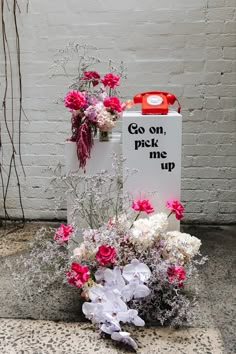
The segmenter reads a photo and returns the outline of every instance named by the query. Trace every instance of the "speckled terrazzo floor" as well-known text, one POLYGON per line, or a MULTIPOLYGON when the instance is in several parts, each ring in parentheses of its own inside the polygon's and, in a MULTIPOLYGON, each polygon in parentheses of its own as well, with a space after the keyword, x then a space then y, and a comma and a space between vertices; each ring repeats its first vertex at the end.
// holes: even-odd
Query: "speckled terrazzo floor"
MULTIPOLYGON (((35 297, 31 303, 22 298, 17 298, 12 290, 10 273, 2 265, 4 260, 7 259, 14 264, 15 257, 22 253, 27 255, 27 248, 28 238, 24 231, 23 236, 11 234, 5 238, 0 238, 0 354, 49 354, 53 353, 64 354, 96 353, 100 354, 131 353, 130 349, 121 348, 109 340, 100 340, 96 330, 90 324, 78 322, 81 318, 77 292, 57 284, 54 288, 47 289, 41 296, 35 294, 35 297)), ((198 282, 199 298, 199 306, 195 311, 195 317, 192 327, 177 330, 155 327, 135 329, 134 338, 143 345, 139 350, 140 354, 148 353, 187 354, 236 354, 236 259, 235 255, 236 245, 236 226, 215 226, 183 225, 181 230, 199 237, 202 241, 202 253, 209 255, 209 262, 202 267, 201 277, 198 282)), ((27 225, 26 231, 27 235, 38 226, 27 225)))
MULTIPOLYGON (((87 353, 96 354, 110 354, 133 353, 128 347, 122 347, 109 340, 99 339, 98 335, 92 326, 87 324, 65 323, 58 323, 46 321, 18 320, 5 320, 0 321, 0 354, 50 354, 54 353, 59 354, 83 354, 87 353)), ((218 330, 214 329, 197 329, 199 328, 180 330, 175 330, 159 328, 146 328, 136 329, 133 335, 140 344, 140 347, 137 353, 142 354, 156 354, 160 353, 173 354, 223 354, 222 338, 218 330)))

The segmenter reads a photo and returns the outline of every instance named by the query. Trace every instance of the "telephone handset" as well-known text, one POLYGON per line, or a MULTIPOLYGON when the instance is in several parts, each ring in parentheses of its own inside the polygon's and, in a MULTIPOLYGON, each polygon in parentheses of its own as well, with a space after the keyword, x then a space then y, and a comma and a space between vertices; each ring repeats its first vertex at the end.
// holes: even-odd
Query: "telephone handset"
POLYGON ((168 92, 156 91, 148 91, 150 92, 146 92, 140 93, 134 96, 133 100, 135 104, 140 103, 142 103, 142 114, 167 114, 168 112, 168 105, 173 105, 177 100, 178 104, 178 110, 177 108, 178 113, 180 113, 181 107, 179 102, 177 98, 172 94, 168 92))

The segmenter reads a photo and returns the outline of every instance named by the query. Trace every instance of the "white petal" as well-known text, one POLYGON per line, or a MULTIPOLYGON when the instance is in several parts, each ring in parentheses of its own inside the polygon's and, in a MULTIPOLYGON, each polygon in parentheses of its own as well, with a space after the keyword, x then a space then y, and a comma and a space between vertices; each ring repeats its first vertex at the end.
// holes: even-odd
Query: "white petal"
POLYGON ((143 282, 147 281, 150 277, 151 276, 151 272, 148 266, 143 263, 139 262, 137 259, 133 259, 130 264, 126 265, 123 270, 123 277, 129 282, 133 279, 138 279, 142 282, 143 282))
POLYGON ((118 289, 123 288, 121 287, 125 286, 125 282, 123 277, 121 273, 121 269, 119 267, 115 267, 113 271, 113 272, 115 276, 118 287, 118 289))
POLYGON ((85 302, 82 307, 82 310, 87 319, 93 320, 93 319, 97 320, 97 316, 101 311, 101 305, 97 303, 85 302))
POLYGON ((134 293, 134 298, 136 299, 145 297, 149 295, 151 291, 150 290, 148 287, 142 284, 141 284, 137 286, 134 293))
POLYGON ((145 323, 138 315, 138 311, 133 309, 129 309, 129 310, 125 312, 121 312, 117 314, 118 320, 123 322, 126 323, 132 323, 137 326, 144 326, 145 324, 145 323))
POLYGON ((122 311, 127 311, 127 306, 125 302, 119 297, 117 297, 112 293, 111 293, 107 300, 101 303, 103 307, 103 311, 111 314, 114 313, 116 313, 122 311))
POLYGON ((121 293, 123 300, 126 302, 130 301, 133 297, 134 293, 134 287, 133 289, 132 285, 128 284, 122 289, 121 293))
POLYGON ((145 326, 145 323, 143 319, 142 319, 138 316, 134 317, 134 318, 132 322, 135 326, 145 326))
POLYGON ((104 273, 106 269, 107 268, 100 267, 95 273, 95 278, 97 282, 100 282, 104 280, 104 273))
POLYGON ((111 337, 113 340, 120 341, 131 346, 134 350, 137 350, 138 348, 138 346, 135 341, 131 338, 129 333, 127 332, 115 332, 111 334, 111 337))
POLYGON ((91 301, 95 302, 99 302, 107 300, 106 299, 106 293, 105 295, 104 287, 100 285, 96 285, 96 286, 91 287, 88 292, 89 297, 91 301))
POLYGON ((127 311, 127 306, 125 302, 119 297, 117 297, 113 299, 113 301, 111 300, 114 304, 116 311, 116 312, 127 311))
POLYGON ((125 311, 127 312, 120 312, 117 314, 118 320, 124 323, 130 322, 130 318, 129 311, 125 311))
POLYGON ((87 302, 85 302, 82 306, 82 311, 87 318, 91 316, 93 314, 94 308, 94 304, 87 302))
POLYGON ((104 279, 106 283, 110 283, 114 281, 115 279, 114 275, 112 270, 108 268, 107 267, 104 273, 104 279))
POLYGON ((121 330, 119 323, 116 317, 113 316, 108 313, 104 313, 103 322, 104 322, 102 327, 101 328, 104 332, 110 334, 116 331, 116 332, 121 330))
POLYGON ((113 333, 121 330, 120 326, 115 325, 108 323, 110 324, 102 324, 102 326, 100 327, 102 331, 106 333, 111 335, 113 333))

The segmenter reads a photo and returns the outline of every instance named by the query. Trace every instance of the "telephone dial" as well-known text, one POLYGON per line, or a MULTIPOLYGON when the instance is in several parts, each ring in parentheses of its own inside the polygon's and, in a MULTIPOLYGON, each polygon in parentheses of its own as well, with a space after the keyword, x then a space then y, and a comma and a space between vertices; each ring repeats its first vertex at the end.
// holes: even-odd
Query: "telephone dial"
POLYGON ((172 93, 159 91, 148 91, 150 92, 146 92, 140 93, 134 96, 133 100, 134 104, 142 103, 142 113, 143 115, 150 114, 168 114, 168 105, 173 105, 177 100, 178 106, 177 110, 180 114, 181 106, 177 98, 172 93))

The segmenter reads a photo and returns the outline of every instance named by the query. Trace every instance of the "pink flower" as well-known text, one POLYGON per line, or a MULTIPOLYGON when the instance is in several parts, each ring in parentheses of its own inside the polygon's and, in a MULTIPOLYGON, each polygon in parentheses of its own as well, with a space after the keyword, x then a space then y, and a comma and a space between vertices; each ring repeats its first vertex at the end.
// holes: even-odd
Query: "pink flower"
POLYGON ((94 87, 95 86, 99 84, 100 75, 95 71, 85 71, 83 74, 82 80, 86 81, 91 80, 94 87))
POLYGON ((168 276, 168 280, 171 282, 175 280, 177 280, 179 287, 183 287, 184 285, 183 280, 185 279, 185 275, 186 273, 183 267, 181 266, 173 265, 169 267, 167 271, 168 276))
POLYGON ((116 224, 115 223, 112 218, 109 218, 108 223, 108 227, 112 227, 116 224))
POLYGON ((91 105, 84 111, 84 114, 90 121, 95 122, 97 117, 97 111, 95 106, 91 105))
POLYGON ((175 213, 176 219, 179 220, 185 215, 181 214, 184 212, 184 208, 182 204, 179 201, 175 200, 168 200, 166 204, 167 208, 169 208, 173 214, 174 213, 175 213))
POLYGON ((122 103, 122 110, 125 110, 127 108, 131 108, 134 104, 133 100, 126 100, 126 101, 122 103))
POLYGON ((88 267, 86 266, 87 265, 83 266, 78 263, 74 262, 71 265, 71 270, 67 272, 66 273, 68 279, 68 283, 74 285, 79 288, 88 280, 90 275, 88 267))
POLYGON ((120 101, 117 96, 114 96, 110 97, 106 97, 103 102, 104 106, 107 108, 111 109, 113 111, 121 112, 122 110, 122 105, 120 101))
POLYGON ((78 110, 85 105, 86 101, 85 95, 79 91, 73 90, 67 93, 64 99, 64 103, 66 107, 71 109, 74 110, 78 110))
POLYGON ((58 242, 59 244, 63 244, 64 242, 68 241, 69 238, 71 233, 73 232, 73 227, 71 225, 67 225, 61 224, 59 228, 57 228, 57 229, 54 236, 54 240, 58 242))
POLYGON ((108 263, 114 263, 114 259, 116 255, 116 249, 112 247, 104 244, 100 246, 99 246, 98 250, 96 254, 96 258, 101 265, 104 266, 108 263))
POLYGON ((120 76, 116 75, 114 75, 114 74, 110 72, 110 73, 105 74, 102 80, 101 81, 105 87, 107 86, 111 88, 114 88, 115 86, 119 86, 119 82, 120 76))
POLYGON ((153 213, 154 211, 153 207, 152 206, 148 200, 138 200, 132 203, 132 208, 136 211, 141 211, 139 212, 143 211, 147 213, 148 214, 153 213))

